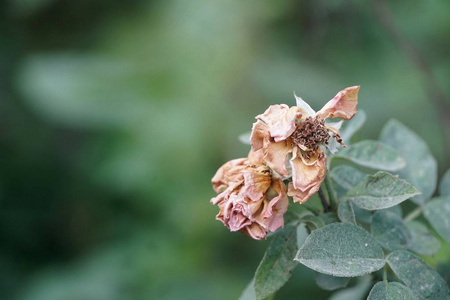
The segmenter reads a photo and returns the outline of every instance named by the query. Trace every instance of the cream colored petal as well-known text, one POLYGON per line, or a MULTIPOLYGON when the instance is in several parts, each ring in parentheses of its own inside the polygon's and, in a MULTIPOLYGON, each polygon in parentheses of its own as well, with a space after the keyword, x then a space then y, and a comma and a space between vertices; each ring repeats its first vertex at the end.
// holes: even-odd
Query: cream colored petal
POLYGON ((317 160, 315 164, 310 165, 306 165, 301 158, 297 157, 291 159, 292 171, 292 181, 294 188, 304 192, 311 188, 318 185, 319 187, 325 176, 326 169, 325 162, 325 155, 322 154, 317 160))
POLYGON ((227 189, 229 184, 233 182, 243 181, 243 176, 240 172, 246 167, 244 163, 247 158, 240 158, 229 161, 223 165, 218 169, 216 173, 213 177, 211 181, 212 181, 213 189, 218 193, 220 193, 227 189))
POLYGON ((264 145, 269 140, 270 136, 269 129, 269 125, 260 120, 257 120, 253 125, 250 137, 250 143, 252 147, 252 149, 256 151, 257 150, 261 149, 264 145))
POLYGON ((266 163, 270 168, 281 176, 286 177, 290 176, 286 168, 286 164, 287 154, 293 150, 289 140, 285 141, 274 143, 269 143, 265 149, 265 154, 264 159, 266 163))
POLYGON ((343 121, 343 120, 336 122, 328 122, 328 119, 325 123, 324 127, 329 130, 339 133, 340 128, 342 127, 343 121))
POLYGON ((304 203, 313 195, 319 190, 320 186, 321 185, 314 186, 309 189, 305 191, 301 191, 300 189, 295 189, 292 183, 293 182, 290 182, 288 188, 288 196, 289 196, 293 197, 293 201, 297 203, 303 204, 304 203))
POLYGON ((306 110, 307 115, 313 118, 315 117, 316 113, 310 106, 309 104, 305 102, 302 98, 297 96, 294 91, 294 96, 296 100, 296 106, 302 108, 305 112, 306 110))
POLYGON ((317 116, 323 119, 330 118, 339 118, 349 120, 354 116, 357 111, 356 107, 358 102, 358 92, 361 86, 352 86, 354 87, 349 87, 341 91, 332 99, 318 112, 317 111, 317 116))

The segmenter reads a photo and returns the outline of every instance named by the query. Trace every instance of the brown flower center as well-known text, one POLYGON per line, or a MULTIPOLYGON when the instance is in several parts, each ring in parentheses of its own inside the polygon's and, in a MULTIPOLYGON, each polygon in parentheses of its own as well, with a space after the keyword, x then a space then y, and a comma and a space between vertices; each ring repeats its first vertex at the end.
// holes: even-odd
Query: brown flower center
POLYGON ((330 137, 328 131, 324 126, 324 120, 317 118, 308 117, 306 120, 302 121, 297 124, 297 128, 291 136, 293 143, 297 145, 301 145, 308 148, 309 152, 318 150, 320 144, 327 144, 330 137))

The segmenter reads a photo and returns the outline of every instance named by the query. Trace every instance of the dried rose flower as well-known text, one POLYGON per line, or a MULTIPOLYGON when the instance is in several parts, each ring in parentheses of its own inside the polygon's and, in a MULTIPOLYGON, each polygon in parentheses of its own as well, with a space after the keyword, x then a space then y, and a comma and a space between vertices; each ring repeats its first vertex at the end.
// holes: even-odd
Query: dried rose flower
MULTIPOLYGON (((326 118, 340 118, 348 121, 356 114, 356 109, 359 86, 353 86, 342 90, 317 113, 305 102, 300 98, 296 96, 297 106, 289 107, 283 104, 270 106, 264 113, 256 117, 257 121, 253 125, 250 141, 254 152, 258 150, 263 151, 263 158, 267 165, 284 179, 292 176, 292 180, 289 184, 288 195, 293 197, 295 202, 304 203, 312 195, 317 192, 325 176, 326 168, 326 162, 323 148, 328 146, 329 139, 333 137, 343 146, 339 133, 340 123, 325 123, 326 118), (287 166, 288 155, 291 155, 290 166, 287 166)), ((335 149, 330 149, 333 153, 335 149)))
POLYGON ((266 165, 262 164, 262 152, 251 152, 248 158, 242 158, 229 161, 219 168, 212 180, 213 188, 219 195, 211 199, 211 203, 219 206, 220 211, 216 217, 219 220, 232 231, 240 231, 256 240, 265 239, 269 231, 273 232, 284 225, 284 221, 283 216, 287 209, 288 203, 288 199, 285 186, 283 182, 280 178, 273 178, 270 170, 266 165))

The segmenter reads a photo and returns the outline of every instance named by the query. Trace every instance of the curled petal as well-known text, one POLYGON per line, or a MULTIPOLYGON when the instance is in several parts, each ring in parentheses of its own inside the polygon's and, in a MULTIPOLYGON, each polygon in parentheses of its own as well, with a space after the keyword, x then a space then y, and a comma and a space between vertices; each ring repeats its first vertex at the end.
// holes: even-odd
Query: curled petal
MULTIPOLYGON (((286 212, 289 203, 288 198, 286 194, 286 189, 282 179, 278 179, 273 182, 271 189, 268 190, 273 191, 278 195, 271 199, 267 208, 263 216, 269 221, 267 225, 268 230, 273 232, 279 228, 284 226, 284 219, 283 217, 286 212)), ((269 193, 268 191, 267 197, 269 198, 269 193)))
MULTIPOLYGON (((257 222, 262 220, 262 216, 263 212, 267 209, 268 202, 263 199, 263 198, 256 202, 248 201, 248 202, 245 209, 244 214, 246 216, 252 221, 256 221, 257 222)), ((258 222, 262 225, 264 225, 264 222, 258 222)), ((266 228, 265 226, 262 227, 266 228)))
POLYGON ((230 182, 227 188, 222 192, 215 197, 210 200, 210 204, 211 203, 215 205, 220 205, 225 202, 228 201, 229 197, 237 190, 238 190, 243 182, 243 179, 242 181, 236 182, 230 182))
POLYGON ((288 196, 289 196, 293 197, 293 201, 297 203, 303 204, 304 203, 314 194, 319 190, 320 186, 321 185, 310 187, 312 188, 305 190, 307 191, 302 191, 299 189, 295 189, 292 183, 293 182, 290 182, 288 188, 288 196))
POLYGON ((304 163, 303 159, 297 156, 293 157, 290 162, 292 167, 292 182, 294 188, 304 192, 312 188, 320 185, 324 178, 326 169, 325 162, 325 155, 322 153, 318 153, 316 158, 311 159, 317 161, 313 164, 309 165, 304 163))
POLYGON ((265 150, 265 154, 264 159, 266 163, 270 168, 281 176, 286 177, 290 176, 286 168, 286 158, 288 154, 293 150, 291 145, 289 141, 280 141, 282 142, 272 143, 268 144, 265 150))
POLYGON ((280 105, 273 105, 268 108, 262 115, 258 115, 256 118, 266 123, 269 127, 270 136, 277 142, 284 140, 290 136, 294 132, 296 128, 296 119, 300 119, 302 115, 306 115, 305 111, 298 107, 292 107, 290 108, 286 105, 282 104, 280 105))
POLYGON ((260 120, 256 120, 258 121, 253 124, 252 131, 250 137, 250 143, 252 147, 253 150, 258 150, 262 148, 264 146, 265 142, 269 140, 270 136, 269 129, 269 125, 260 120))
POLYGON ((264 164, 264 150, 262 149, 255 151, 252 149, 251 149, 248 155, 248 157, 246 163, 252 165, 259 165, 264 164))
POLYGON ((330 118, 339 118, 349 120, 354 116, 357 111, 356 107, 358 102, 358 93, 360 86, 352 86, 354 87, 349 87, 341 91, 332 99, 318 112, 317 111, 317 116, 323 119, 330 118))
POLYGON ((244 177, 244 185, 241 190, 241 193, 246 197, 255 202, 260 200, 271 185, 272 181, 271 175, 269 169, 265 166, 261 165, 256 168, 256 170, 253 168, 248 168, 242 172, 244 177))
POLYGON ((231 232, 232 231, 238 231, 245 227, 246 226, 253 224, 252 223, 249 219, 240 212, 236 211, 238 210, 233 210, 228 221, 228 226, 231 232))
POLYGON ((212 181, 213 189, 218 193, 220 193, 227 189, 229 184, 232 182, 239 182, 243 180, 243 176, 242 176, 241 172, 245 167, 244 163, 246 159, 241 157, 240 159, 236 159, 229 161, 223 165, 219 168, 214 176, 211 181, 212 181))
POLYGON ((256 119, 258 119, 270 126, 279 121, 277 120, 282 117, 289 109, 288 105, 282 104, 277 104, 275 105, 271 105, 264 113, 257 116, 256 115, 256 119))
POLYGON ((226 226, 229 227, 230 231, 236 231, 240 230, 245 226, 251 224, 251 221, 247 218, 246 213, 246 209, 247 207, 245 199, 241 196, 236 194, 231 194, 226 202, 221 209, 223 221, 226 226))
POLYGON ((265 239, 267 235, 267 231, 257 223, 252 223, 252 224, 247 226, 240 231, 256 240, 260 240, 265 239))

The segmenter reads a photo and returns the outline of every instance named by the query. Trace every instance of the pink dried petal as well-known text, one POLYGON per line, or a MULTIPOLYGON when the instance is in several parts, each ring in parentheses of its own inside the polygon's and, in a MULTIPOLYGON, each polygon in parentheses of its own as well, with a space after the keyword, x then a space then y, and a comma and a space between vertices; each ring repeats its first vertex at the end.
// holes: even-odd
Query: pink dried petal
POLYGON ((253 223, 250 225, 245 227, 241 232, 251 237, 256 240, 260 240, 265 239, 267 235, 267 231, 258 224, 257 223, 253 223))
POLYGON ((250 139, 250 143, 252 147, 252 149, 256 151, 260 149, 264 146, 265 142, 269 140, 270 136, 269 129, 269 125, 260 120, 257 120, 253 125, 251 134, 250 139))
POLYGON ((326 169, 325 162, 325 155, 322 153, 320 153, 320 158, 318 152, 315 157, 310 160, 310 162, 304 162, 304 158, 297 155, 293 157, 290 161, 292 168, 292 182, 294 188, 304 192, 310 189, 315 186, 319 186, 323 180, 325 176, 326 169), (311 161, 315 161, 315 163, 311 164, 311 161))
POLYGON ((295 189, 291 181, 288 186, 288 196, 293 197, 293 201, 297 203, 303 204, 304 203, 313 195, 319 190, 320 186, 321 185, 314 186, 309 189, 302 191, 299 189, 295 189))
POLYGON ((257 201, 261 199, 266 191, 271 185, 272 181, 270 171, 266 166, 261 165, 256 168, 249 167, 242 171, 244 178, 244 185, 242 189, 241 188, 241 193, 245 196, 249 198, 253 201, 257 201))
MULTIPOLYGON (((280 228, 284 226, 284 219, 283 217, 287 210, 289 202, 288 198, 286 194, 286 189, 284 184, 282 180, 278 179, 273 182, 271 189, 268 189, 275 191, 278 195, 271 199, 267 208, 264 214, 264 218, 268 219, 268 224, 267 226, 268 230, 273 232, 280 228)), ((269 195, 265 196, 269 198, 269 195)))
POLYGON ((265 155, 264 159, 266 163, 270 168, 281 176, 286 177, 290 176, 286 168, 286 162, 288 153, 292 152, 293 149, 289 141, 280 141, 282 142, 272 143, 268 144, 265 150, 265 155))
POLYGON ((358 92, 361 86, 352 86, 354 87, 349 87, 341 91, 332 99, 318 112, 317 111, 317 116, 323 119, 330 118, 339 118, 349 120, 354 116, 357 111, 356 107, 358 102, 358 92))
POLYGON ((218 194, 227 188, 230 182, 237 182, 243 180, 243 176, 240 172, 246 167, 244 163, 247 158, 240 158, 229 161, 220 167, 215 174, 212 179, 213 188, 218 194))
POLYGON ((261 120, 269 126, 270 135, 276 143, 277 142, 284 140, 290 136, 294 132, 296 128, 296 119, 300 119, 302 115, 307 114, 300 108, 295 106, 290 108, 286 105, 283 104, 279 105, 273 105, 268 108, 262 115, 258 115, 256 118, 261 120))
POLYGON ((263 165, 264 163, 264 149, 260 149, 256 151, 255 151, 252 149, 251 149, 248 155, 246 162, 247 165, 263 165))
POLYGON ((246 226, 253 224, 252 223, 249 219, 240 212, 236 210, 233 210, 228 221, 228 226, 231 232, 232 231, 238 231, 245 227, 246 226))

